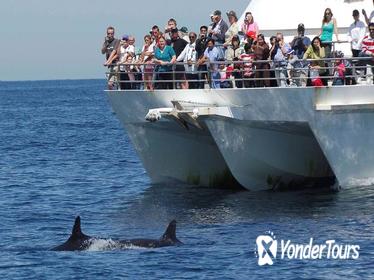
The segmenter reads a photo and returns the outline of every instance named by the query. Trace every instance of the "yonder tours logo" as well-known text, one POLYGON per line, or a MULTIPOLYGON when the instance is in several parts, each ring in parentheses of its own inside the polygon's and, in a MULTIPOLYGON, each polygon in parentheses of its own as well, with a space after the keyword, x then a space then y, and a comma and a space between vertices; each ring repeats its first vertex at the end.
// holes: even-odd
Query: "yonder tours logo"
POLYGON ((310 238, 308 243, 302 244, 295 243, 290 240, 277 240, 273 232, 268 232, 264 235, 258 236, 256 240, 256 248, 255 253, 258 259, 258 266, 273 265, 277 259, 304 260, 329 259, 339 260, 354 259, 358 259, 360 247, 359 245, 344 244, 340 244, 333 240, 326 240, 325 242, 317 244, 312 237, 310 238))

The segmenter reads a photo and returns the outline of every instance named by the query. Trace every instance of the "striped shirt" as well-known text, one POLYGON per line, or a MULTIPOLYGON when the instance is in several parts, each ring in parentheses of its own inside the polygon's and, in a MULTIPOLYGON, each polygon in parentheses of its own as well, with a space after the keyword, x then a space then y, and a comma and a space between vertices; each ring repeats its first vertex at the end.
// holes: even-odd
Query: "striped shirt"
POLYGON ((368 55, 370 55, 374 54, 374 38, 372 38, 368 35, 369 36, 365 36, 362 42, 362 52, 363 52, 368 55))

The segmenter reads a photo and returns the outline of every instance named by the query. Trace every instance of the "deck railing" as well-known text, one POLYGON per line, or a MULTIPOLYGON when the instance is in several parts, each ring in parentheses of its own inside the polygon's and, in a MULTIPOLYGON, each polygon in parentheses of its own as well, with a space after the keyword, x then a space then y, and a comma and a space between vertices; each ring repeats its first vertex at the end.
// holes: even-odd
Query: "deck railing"
POLYGON ((313 86, 312 79, 320 79, 324 86, 331 85, 347 85, 367 83, 372 83, 373 77, 374 61, 372 57, 333 57, 322 59, 299 59, 280 61, 262 60, 240 61, 226 61, 208 62, 201 65, 178 62, 171 64, 165 64, 161 65, 152 63, 128 63, 111 65, 107 74, 108 78, 114 81, 115 89, 131 90, 162 89, 180 89, 188 85, 188 89, 203 88, 222 88, 265 87, 309 86, 313 86), (345 70, 341 78, 336 68, 341 62, 345 64, 345 70), (186 71, 185 66, 191 67, 194 71, 186 71), (146 75, 148 75, 148 80, 144 80, 146 75))

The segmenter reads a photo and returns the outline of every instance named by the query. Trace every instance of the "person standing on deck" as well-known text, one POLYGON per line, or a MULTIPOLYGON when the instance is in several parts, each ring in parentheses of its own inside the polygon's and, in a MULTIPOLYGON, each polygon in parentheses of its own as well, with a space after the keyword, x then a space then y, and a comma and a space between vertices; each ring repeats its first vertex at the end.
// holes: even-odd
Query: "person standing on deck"
POLYGON ((325 50, 325 54, 327 58, 331 57, 332 47, 333 35, 335 32, 336 40, 339 41, 338 35, 338 31, 337 22, 335 18, 334 19, 332 11, 330 8, 326 8, 324 14, 324 16, 322 22, 321 31, 319 36, 321 40, 322 45, 321 45, 325 50))
POLYGON ((226 33, 225 34, 225 41, 224 46, 227 47, 230 45, 231 45, 232 39, 233 37, 238 35, 239 30, 239 26, 237 22, 238 20, 236 13, 233 11, 231 11, 227 13, 227 16, 229 20, 230 26, 226 33))
MULTIPOLYGON (((304 54, 306 50, 307 50, 311 43, 311 41, 309 37, 305 36, 305 27, 303 23, 300 23, 297 28, 297 31, 298 35, 294 37, 293 41, 290 44, 291 48, 295 51, 294 52, 293 56, 297 59, 303 59, 304 54)), ((301 61, 294 61, 292 64, 294 68, 293 73, 294 80, 296 85, 299 86, 306 86, 307 82, 307 77, 308 71, 306 63, 301 61)))
MULTIPOLYGON (((107 79, 108 87, 109 91, 110 90, 114 89, 114 84, 116 81, 116 67, 112 64, 109 65, 107 62, 113 52, 117 52, 116 51, 119 45, 119 40, 114 37, 115 33, 115 31, 114 27, 110 26, 107 29, 107 35, 104 40, 104 42, 101 49, 101 53, 106 55, 106 61, 103 65, 108 67, 107 79)), ((118 61, 113 61, 114 64, 118 61)))
MULTIPOLYGON (((173 48, 177 58, 179 57, 179 56, 183 51, 188 43, 188 42, 183 39, 179 37, 179 31, 178 29, 174 29, 170 31, 171 37, 171 47, 173 48)), ((188 89, 188 83, 186 79, 184 65, 176 65, 175 68, 175 79, 182 89, 188 89)))
POLYGON ((197 68, 196 64, 197 60, 196 45, 196 40, 197 34, 193 32, 189 32, 189 39, 190 43, 187 44, 181 54, 177 57, 177 61, 182 61, 186 64, 184 64, 189 89, 197 89, 199 84, 195 81, 198 80, 198 75, 196 72, 196 68, 197 68))
POLYGON ((211 30, 209 30, 209 37, 215 40, 215 41, 217 45, 216 46, 220 52, 219 55, 220 55, 220 59, 224 59, 225 50, 223 46, 225 42, 225 35, 229 28, 227 24, 223 19, 221 15, 221 11, 217 10, 215 11, 214 11, 212 15, 213 17, 213 24, 211 30))
MULTIPOLYGON (((373 59, 369 60, 361 61, 362 65, 371 65, 372 67, 372 72, 374 76, 374 23, 374 22, 373 22, 369 24, 369 35, 365 36, 362 42, 362 51, 359 56, 362 57, 370 57, 373 59)), ((373 85, 374 83, 374 77, 373 78, 373 85)))
POLYGON ((208 70, 210 73, 210 75, 208 74, 208 78, 210 76, 211 84, 212 89, 213 88, 220 88, 220 75, 218 69, 219 69, 217 61, 219 61, 220 60, 219 51, 217 47, 215 45, 215 40, 210 38, 207 42, 207 47, 202 58, 201 57, 197 63, 197 65, 201 65, 206 63, 207 61, 209 64, 208 70))
MULTIPOLYGON (((196 41, 196 46, 197 60, 203 58, 205 50, 206 50, 208 38, 207 36, 208 28, 207 26, 201 26, 200 28, 200 32, 199 37, 196 41)), ((204 80, 207 78, 207 66, 204 64, 198 66, 197 70, 198 70, 199 79, 198 88, 203 89, 205 84, 204 80)))
POLYGON ((258 25, 254 20, 254 18, 251 12, 247 12, 245 15, 245 18, 243 23, 241 27, 241 31, 245 34, 246 40, 248 36, 249 38, 248 34, 251 34, 254 39, 256 39, 259 34, 259 29, 258 25))
POLYGON ((348 34, 348 38, 351 44, 351 48, 353 57, 358 57, 362 47, 362 41, 366 34, 366 28, 365 23, 360 20, 359 17, 359 11, 354 9, 353 14, 354 22, 350 25, 348 34))

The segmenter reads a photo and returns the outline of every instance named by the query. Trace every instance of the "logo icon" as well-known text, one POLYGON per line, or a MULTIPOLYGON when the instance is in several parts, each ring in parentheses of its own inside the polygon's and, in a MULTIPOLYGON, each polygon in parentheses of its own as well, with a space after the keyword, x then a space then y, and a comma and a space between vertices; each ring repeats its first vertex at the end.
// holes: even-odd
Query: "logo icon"
POLYGON ((273 233, 270 233, 270 235, 261 235, 257 237, 256 242, 257 247, 258 263, 259 266, 268 265, 273 265, 273 261, 276 257, 277 251, 277 247, 278 243, 273 233))

